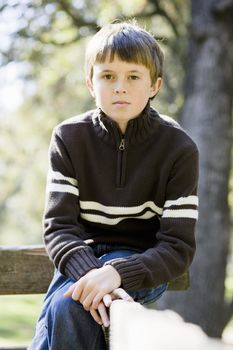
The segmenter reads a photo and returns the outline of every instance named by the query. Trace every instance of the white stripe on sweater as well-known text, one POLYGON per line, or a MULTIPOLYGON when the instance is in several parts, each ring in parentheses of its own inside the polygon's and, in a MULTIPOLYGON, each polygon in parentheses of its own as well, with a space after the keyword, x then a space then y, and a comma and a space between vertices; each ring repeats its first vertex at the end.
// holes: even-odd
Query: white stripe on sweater
POLYGON ((79 185, 78 184, 77 180, 74 178, 64 176, 63 174, 57 171, 54 171, 50 170, 48 174, 48 181, 50 181, 50 182, 54 180, 62 180, 66 181, 75 186, 79 185))
POLYGON ((194 195, 191 195, 187 197, 181 197, 175 200, 167 200, 164 205, 164 207, 169 207, 174 205, 178 206, 187 205, 198 205, 198 197, 194 195))
POLYGON ((62 184, 55 184, 50 183, 47 187, 47 192, 56 192, 69 193, 73 194, 77 196, 79 196, 79 190, 75 187, 70 185, 62 184))
MULTIPOLYGON (((109 218, 104 216, 92 214, 85 213, 81 213, 80 215, 82 219, 83 219, 87 221, 102 224, 111 225, 115 225, 117 224, 123 220, 128 219, 133 219, 131 218, 133 217, 126 217, 128 216, 123 217, 113 218, 109 218)), ((149 211, 140 216, 134 217, 133 218, 134 219, 149 219, 156 215, 156 214, 149 211)))
POLYGON ((165 209, 162 218, 187 218, 198 219, 198 211, 193 209, 165 209))
POLYGON ((149 208, 155 213, 162 215, 163 209, 155 205, 156 204, 152 201, 148 201, 138 206, 123 207, 111 206, 106 206, 98 202, 90 201, 80 201, 80 208, 83 210, 93 210, 102 212, 107 214, 116 215, 122 215, 137 214, 141 212, 147 208, 149 208))

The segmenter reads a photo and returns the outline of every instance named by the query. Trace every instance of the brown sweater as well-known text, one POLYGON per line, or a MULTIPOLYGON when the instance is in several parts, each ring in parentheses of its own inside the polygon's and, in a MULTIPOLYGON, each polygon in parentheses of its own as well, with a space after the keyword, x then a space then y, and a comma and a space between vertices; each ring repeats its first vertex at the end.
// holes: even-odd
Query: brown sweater
POLYGON ((142 253, 136 253, 130 257, 114 259, 108 263, 115 267, 121 276, 123 288, 127 290, 158 286, 175 278, 187 270, 193 258, 195 250, 195 238, 194 233, 197 216, 198 151, 196 145, 180 126, 170 118, 160 115, 148 105, 140 116, 129 121, 125 135, 122 136, 117 124, 109 118, 99 109, 93 110, 79 116, 66 120, 54 129, 49 152, 50 166, 47 188, 47 197, 44 218, 44 238, 47 250, 56 267, 65 275, 77 280, 91 269, 103 266, 93 251, 93 245, 100 243, 111 243, 141 249, 142 253))

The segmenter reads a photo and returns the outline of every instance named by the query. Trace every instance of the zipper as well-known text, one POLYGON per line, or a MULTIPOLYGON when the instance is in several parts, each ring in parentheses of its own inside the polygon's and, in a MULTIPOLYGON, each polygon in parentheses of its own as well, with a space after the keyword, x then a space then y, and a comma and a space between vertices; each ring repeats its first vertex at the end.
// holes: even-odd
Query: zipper
POLYGON ((119 188, 124 187, 125 177, 125 151, 126 147, 125 142, 125 138, 123 137, 121 137, 120 143, 118 147, 119 151, 118 152, 118 157, 117 182, 117 187, 119 188))
POLYGON ((120 151, 124 151, 125 149, 125 140, 123 137, 120 142, 119 149, 120 151))

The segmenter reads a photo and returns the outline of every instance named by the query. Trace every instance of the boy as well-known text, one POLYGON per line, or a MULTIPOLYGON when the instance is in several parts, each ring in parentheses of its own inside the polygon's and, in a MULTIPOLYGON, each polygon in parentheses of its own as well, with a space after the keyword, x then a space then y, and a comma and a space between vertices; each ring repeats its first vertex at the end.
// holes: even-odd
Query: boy
POLYGON ((106 349, 101 324, 109 325, 106 309, 115 298, 130 299, 129 295, 141 303, 151 302, 159 298, 166 289, 168 282, 187 270, 193 258, 195 247, 194 229, 197 218, 198 151, 196 145, 177 123, 168 118, 161 117, 150 105, 150 101, 158 92, 162 84, 163 54, 157 43, 150 34, 136 25, 127 23, 106 25, 92 39, 87 47, 86 58, 87 85, 96 102, 97 109, 65 121, 54 129, 50 149, 50 167, 47 189, 48 193, 44 219, 45 229, 44 238, 47 250, 57 269, 46 297, 43 310, 37 325, 36 335, 29 349, 38 350, 73 350, 106 349))

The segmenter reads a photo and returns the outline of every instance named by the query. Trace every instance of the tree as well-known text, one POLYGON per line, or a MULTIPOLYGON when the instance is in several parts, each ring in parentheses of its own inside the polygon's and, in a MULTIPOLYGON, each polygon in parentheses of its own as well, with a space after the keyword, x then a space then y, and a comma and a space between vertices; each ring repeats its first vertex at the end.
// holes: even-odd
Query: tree
POLYGON ((171 308, 177 311, 187 320, 199 324, 211 336, 220 337, 224 328, 232 316, 233 310, 233 302, 226 303, 224 285, 226 274, 226 268, 230 237, 230 227, 228 198, 229 180, 231 165, 232 131, 233 70, 233 1, 223 0, 219 1, 211 0, 192 0, 191 15, 192 19, 189 31, 189 45, 186 70, 187 76, 185 94, 185 102, 183 110, 182 123, 185 129, 189 131, 196 141, 200 151, 200 175, 199 192, 200 208, 199 221, 197 229, 197 252, 190 272, 191 278, 191 289, 187 292, 175 292, 167 295, 159 304, 159 308, 171 308))

